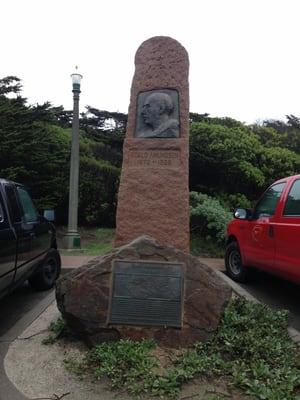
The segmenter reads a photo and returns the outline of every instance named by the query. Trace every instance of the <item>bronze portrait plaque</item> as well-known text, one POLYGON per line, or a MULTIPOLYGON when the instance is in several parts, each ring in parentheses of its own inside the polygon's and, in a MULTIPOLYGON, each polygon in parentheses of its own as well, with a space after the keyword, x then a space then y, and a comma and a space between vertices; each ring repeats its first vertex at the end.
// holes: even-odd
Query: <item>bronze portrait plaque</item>
POLYGON ((136 126, 135 133, 135 138, 178 138, 179 136, 180 125, 179 120, 179 95, 176 89, 160 89, 158 90, 153 90, 139 93, 137 101, 136 126))
POLYGON ((183 271, 183 264, 163 262, 137 261, 115 260, 113 268, 113 280, 110 301, 108 324, 147 326, 165 326, 181 328, 182 324, 183 271))

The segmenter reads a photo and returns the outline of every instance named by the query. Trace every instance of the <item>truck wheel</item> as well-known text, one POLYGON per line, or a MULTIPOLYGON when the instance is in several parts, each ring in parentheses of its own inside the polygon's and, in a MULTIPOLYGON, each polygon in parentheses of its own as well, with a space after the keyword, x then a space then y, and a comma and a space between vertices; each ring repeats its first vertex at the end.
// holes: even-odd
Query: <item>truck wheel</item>
POLYGON ((55 249, 51 249, 35 273, 28 280, 33 289, 40 291, 51 289, 54 285, 56 280, 60 274, 61 266, 61 262, 59 252, 55 249))
POLYGON ((226 248, 225 257, 225 264, 227 273, 229 277, 235 281, 240 282, 246 282, 248 273, 248 270, 243 266, 242 261, 241 254, 239 248, 238 243, 234 241, 229 244, 226 248))

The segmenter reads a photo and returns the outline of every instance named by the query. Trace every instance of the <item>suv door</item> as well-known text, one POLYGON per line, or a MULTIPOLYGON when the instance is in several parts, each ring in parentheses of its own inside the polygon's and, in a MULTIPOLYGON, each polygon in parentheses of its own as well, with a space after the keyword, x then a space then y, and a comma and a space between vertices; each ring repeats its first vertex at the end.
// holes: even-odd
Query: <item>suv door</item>
POLYGON ((11 227, 9 222, 2 195, 0 190, 0 293, 4 292, 12 284, 15 272, 16 254, 17 248, 16 250, 17 243, 15 233, 11 227))
POLYGON ((16 191, 15 185, 11 184, 5 184, 4 186, 10 215, 13 228, 14 228, 17 240, 17 251, 16 270, 15 281, 16 281, 23 277, 33 265, 33 260, 34 256, 32 243, 34 234, 32 227, 25 224, 24 225, 22 211, 20 207, 19 200, 16 191))
POLYGON ((263 269, 270 270, 274 269, 275 255, 274 224, 276 218, 275 214, 278 202, 281 196, 283 190, 287 182, 281 182, 271 186, 263 195, 257 204, 253 212, 253 216, 245 230, 245 238, 243 251, 244 255, 245 264, 263 269))
POLYGON ((274 234, 276 242, 275 266, 279 274, 293 281, 300 282, 300 249, 299 245, 300 235, 300 179, 295 179, 291 184, 284 206, 282 208, 280 217, 274 227, 274 234))
POLYGON ((19 199, 23 213, 23 227, 31 231, 32 242, 31 244, 32 248, 31 251, 32 257, 37 259, 41 258, 50 249, 51 245, 52 231, 50 227, 50 223, 43 217, 39 215, 28 192, 23 186, 17 185, 17 191, 19 199))

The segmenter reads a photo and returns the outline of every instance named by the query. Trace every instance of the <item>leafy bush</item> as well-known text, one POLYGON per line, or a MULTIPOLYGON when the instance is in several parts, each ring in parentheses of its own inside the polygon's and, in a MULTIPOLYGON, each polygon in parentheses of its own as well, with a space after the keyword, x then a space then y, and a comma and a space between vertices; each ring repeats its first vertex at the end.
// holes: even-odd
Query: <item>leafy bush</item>
POLYGON ((190 240, 190 248, 191 254, 197 257, 205 257, 220 258, 224 258, 225 254, 225 248, 224 243, 218 243, 210 239, 207 239, 196 234, 192 234, 190 240))
POLYGON ((227 224, 232 218, 232 214, 224 208, 218 200, 203 193, 191 192, 190 195, 190 218, 192 231, 193 231, 208 239, 212 238, 219 243, 224 242, 227 224))
POLYGON ((230 194, 225 193, 221 193, 218 195, 218 199, 224 207, 230 210, 231 210, 237 207, 247 208, 251 208, 253 204, 251 202, 244 194, 240 193, 230 194))

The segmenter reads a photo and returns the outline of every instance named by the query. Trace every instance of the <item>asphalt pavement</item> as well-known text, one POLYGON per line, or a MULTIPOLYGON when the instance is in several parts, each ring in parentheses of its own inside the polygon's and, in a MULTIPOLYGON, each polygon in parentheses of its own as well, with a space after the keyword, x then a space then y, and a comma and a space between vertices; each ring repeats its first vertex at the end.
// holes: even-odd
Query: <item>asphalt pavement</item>
MULTIPOLYGON (((299 285, 294 284, 261 271, 253 271, 252 277, 247 284, 239 284, 240 287, 259 301, 268 305, 275 310, 282 309, 287 309, 290 313, 290 326, 300 331, 300 289, 299 285)), ((217 269, 225 274, 225 267, 223 259, 200 258, 201 261, 214 268, 217 269)))
POLYGON ((0 343, 0 400, 27 400, 14 386, 7 377, 4 368, 3 361, 8 350, 10 344, 49 306, 55 297, 54 290, 41 293, 36 293, 31 290, 29 286, 25 285, 13 293, 0 301, 1 328, 0 343))
POLYGON ((253 277, 249 283, 240 285, 257 299, 261 302, 267 304, 274 309, 285 309, 290 311, 290 326, 300 331, 300 289, 299 285, 294 284, 279 278, 275 277, 263 272, 256 271, 253 275, 253 277))

